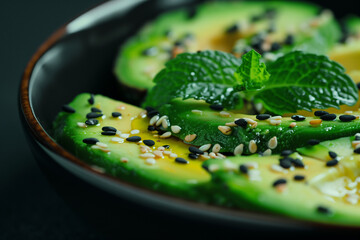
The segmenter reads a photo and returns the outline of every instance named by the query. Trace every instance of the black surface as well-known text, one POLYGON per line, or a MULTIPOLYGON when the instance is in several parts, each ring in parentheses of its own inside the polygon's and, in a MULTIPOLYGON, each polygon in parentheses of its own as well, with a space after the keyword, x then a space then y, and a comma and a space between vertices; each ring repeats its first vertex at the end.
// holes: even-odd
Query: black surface
POLYGON ((0 150, 0 239, 105 239, 102 235, 95 231, 72 211, 64 201, 52 188, 38 166, 32 154, 25 138, 20 123, 17 105, 18 97, 18 89, 22 73, 28 61, 43 41, 58 28, 84 11, 102 2, 101 0, 52 1, 41 0, 29 1, 23 0, 19 1, 0 1, 0 64, 1 74, 0 85, 1 111, 4 115, 0 120, 3 127, 0 150))
POLYGON ((20 0, 22 1, 0 1, 0 67, 1 73, 0 86, 1 119, 2 133, 0 149, 0 239, 106 239, 103 235, 96 231, 87 223, 80 218, 69 207, 65 202, 53 189, 50 185, 34 159, 27 142, 20 124, 17 106, 18 96, 18 88, 22 73, 29 59, 43 41, 56 29, 87 9, 103 1, 99 0, 53 1, 40 0, 30 1, 20 0))

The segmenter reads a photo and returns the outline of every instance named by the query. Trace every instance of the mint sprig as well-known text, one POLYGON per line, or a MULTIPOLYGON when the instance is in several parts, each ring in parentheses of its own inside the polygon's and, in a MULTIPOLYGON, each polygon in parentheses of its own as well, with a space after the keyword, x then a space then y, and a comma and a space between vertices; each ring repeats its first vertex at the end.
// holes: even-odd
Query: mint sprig
POLYGON ((149 91, 144 105, 158 108, 175 98, 204 100, 209 103, 220 104, 229 109, 242 109, 243 98, 251 98, 256 102, 261 102, 265 109, 275 114, 280 114, 302 110, 323 109, 331 107, 339 108, 340 105, 354 105, 358 98, 358 91, 356 85, 349 76, 345 74, 344 68, 339 64, 322 55, 311 54, 300 51, 294 51, 286 54, 267 66, 261 62, 261 55, 253 50, 243 55, 242 61, 231 54, 223 52, 207 50, 197 53, 184 53, 169 61, 164 69, 157 74, 154 80, 156 86, 149 91))
POLYGON ((220 104, 233 109, 238 104, 237 108, 241 108, 241 103, 239 93, 235 88, 236 84, 236 79, 234 75, 235 71, 241 63, 241 60, 237 58, 233 55, 225 52, 217 51, 202 51, 197 53, 184 53, 177 55, 177 57, 167 62, 165 68, 156 75, 154 81, 156 84, 148 93, 144 105, 149 106, 158 107, 169 102, 175 98, 205 100, 209 103, 220 104))

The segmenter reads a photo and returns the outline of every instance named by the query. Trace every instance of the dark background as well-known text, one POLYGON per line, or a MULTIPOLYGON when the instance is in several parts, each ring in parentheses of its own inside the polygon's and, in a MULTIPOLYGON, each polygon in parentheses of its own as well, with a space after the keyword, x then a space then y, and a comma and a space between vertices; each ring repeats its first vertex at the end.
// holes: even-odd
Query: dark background
MULTIPOLYGON (((28 61, 43 41, 54 31, 86 10, 104 1, 101 0, 64 0, 60 1, 40 0, 17 0, 13 1, 0 1, 0 100, 1 112, 0 123, 2 127, 0 147, 0 239, 105 239, 84 222, 74 213, 70 209, 51 187, 37 165, 24 136, 20 123, 18 109, 18 89, 22 73, 28 61)), ((343 1, 340 6, 337 1, 336 7, 338 16, 342 16, 344 11, 348 10, 352 12, 356 8, 352 8, 343 1)), ((336 2, 332 1, 315 1, 325 6, 334 7, 336 2)))

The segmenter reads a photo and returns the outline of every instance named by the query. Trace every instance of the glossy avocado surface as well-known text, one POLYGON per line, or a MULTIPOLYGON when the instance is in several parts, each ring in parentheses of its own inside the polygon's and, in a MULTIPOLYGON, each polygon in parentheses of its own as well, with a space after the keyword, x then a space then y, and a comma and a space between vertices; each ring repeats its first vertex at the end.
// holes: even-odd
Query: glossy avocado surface
MULTIPOLYGON (((267 53, 280 53, 296 50, 302 50, 315 53, 324 54, 340 39, 341 35, 339 26, 330 13, 325 11, 321 13, 321 8, 313 4, 301 2, 259 2, 255 1, 227 2, 215 2, 203 3, 197 7, 195 16, 189 17, 187 10, 181 10, 165 13, 159 16, 152 22, 147 24, 134 36, 127 41, 120 49, 114 68, 114 72, 121 84, 126 86, 133 90, 144 91, 154 86, 152 79, 164 66, 165 62, 183 52, 195 52, 199 50, 211 49, 230 52, 239 57, 245 52, 252 48, 263 54, 267 53)), ((275 58, 270 54, 269 59, 275 58)))
POLYGON ((166 138, 160 137, 156 130, 148 129, 149 121, 143 109, 99 95, 93 96, 87 92, 79 95, 60 112, 54 122, 54 137, 57 142, 77 157, 85 161, 96 169, 108 174, 151 189, 182 197, 194 199, 201 202, 207 202, 209 197, 207 189, 210 176, 201 166, 203 159, 195 159, 189 158, 189 146, 181 141, 174 138, 166 138))
MULTIPOLYGON (((255 155, 248 156, 232 157, 222 161, 209 160, 204 163, 204 167, 212 174, 213 181, 224 186, 223 191, 227 198, 232 200, 237 207, 252 209, 256 211, 260 210, 285 215, 293 218, 340 225, 355 226, 360 226, 359 197, 359 172, 360 154, 353 152, 356 148, 348 144, 337 146, 332 146, 334 141, 329 141, 321 145, 324 151, 318 151, 317 145, 309 147, 312 154, 301 155, 297 152, 288 154, 283 153, 276 155, 259 157, 255 155), (337 149, 337 152, 331 151, 337 149)), ((350 138, 343 138, 340 142, 351 142, 350 138)))

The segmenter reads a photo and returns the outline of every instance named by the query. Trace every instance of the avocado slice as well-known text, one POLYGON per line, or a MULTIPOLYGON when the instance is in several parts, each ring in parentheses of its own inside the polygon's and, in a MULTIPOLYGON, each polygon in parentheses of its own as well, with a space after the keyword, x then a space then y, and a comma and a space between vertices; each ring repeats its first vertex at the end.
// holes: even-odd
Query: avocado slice
POLYGON ((255 155, 248 156, 230 157, 223 161, 209 160, 204 163, 204 168, 208 169, 212 176, 213 181, 223 188, 222 193, 239 208, 275 213, 298 219, 314 221, 320 223, 327 223, 339 225, 356 226, 360 226, 359 196, 359 184, 360 174, 359 170, 360 162, 360 154, 355 154, 343 158, 335 164, 329 165, 320 160, 306 156, 302 156, 298 154, 292 158, 304 165, 294 164, 288 168, 284 168, 280 164, 285 157, 277 155, 259 157, 255 155))
MULTIPOLYGON (((294 150, 301 147, 306 146, 308 141, 315 138, 321 141, 336 139, 342 137, 351 136, 358 132, 360 128, 359 112, 356 111, 339 114, 330 115, 331 118, 323 117, 314 115, 305 117, 300 115, 291 115, 287 117, 275 116, 271 116, 266 114, 254 115, 250 115, 240 111, 213 110, 211 105, 201 101, 190 99, 186 100, 176 99, 169 104, 165 104, 158 110, 168 121, 167 128, 162 131, 171 131, 173 135, 181 139, 185 142, 199 147, 204 145, 211 144, 213 148, 216 143, 220 145, 220 152, 249 154, 256 153, 279 153, 285 149, 294 150), (182 129, 179 131, 172 131, 174 125, 182 129), (242 147, 242 151, 238 150, 242 147)), ((209 153, 213 150, 209 148, 209 153)))
MULTIPOLYGON (((114 72, 121 84, 127 86, 126 93, 130 90, 146 91, 154 86, 152 79, 164 66, 165 62, 182 52, 195 52, 199 50, 211 49, 234 53, 239 57, 251 47, 262 53, 282 53, 294 50, 301 50, 324 55, 341 38, 341 32, 337 22, 329 12, 325 11, 319 15, 321 8, 313 4, 301 2, 271 2, 242 1, 240 2, 210 2, 199 5, 196 10, 196 15, 190 18, 186 9, 165 13, 150 23, 145 25, 137 34, 129 39, 119 50, 114 68, 114 72)), ((272 59, 274 55, 270 55, 265 59, 272 59)))
POLYGON ((207 202, 215 198, 216 194, 209 194, 210 184, 210 176, 201 166, 204 159, 196 159, 189 158, 189 145, 185 144, 177 139, 160 137, 155 129, 148 129, 149 122, 143 109, 99 95, 94 95, 87 93, 79 94, 69 105, 64 105, 63 110, 56 118, 53 125, 53 136, 56 141, 67 150, 93 167, 94 169, 139 185, 168 194, 196 200, 202 202, 207 202))

